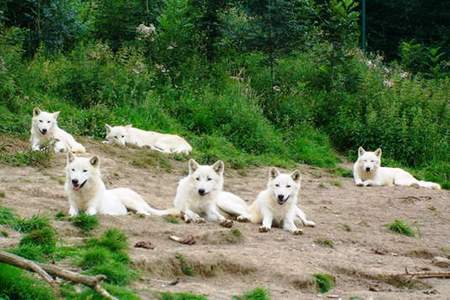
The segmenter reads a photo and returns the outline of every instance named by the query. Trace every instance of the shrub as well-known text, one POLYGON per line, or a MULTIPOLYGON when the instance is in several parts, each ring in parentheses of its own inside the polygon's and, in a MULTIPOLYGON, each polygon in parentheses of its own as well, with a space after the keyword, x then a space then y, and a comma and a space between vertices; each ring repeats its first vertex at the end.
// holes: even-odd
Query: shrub
POLYGON ((99 223, 97 217, 94 215, 88 215, 84 213, 81 213, 76 216, 71 218, 71 221, 73 225, 81 229, 84 233, 88 233, 97 227, 98 227, 99 223))
POLYGON ((322 273, 315 273, 314 276, 316 282, 317 288, 318 289, 320 293, 325 293, 332 289, 334 287, 335 283, 335 278, 332 276, 328 274, 322 273))
POLYGON ((405 223, 405 221, 398 219, 396 219, 391 223, 387 225, 388 229, 396 233, 404 235, 411 237, 414 237, 415 235, 414 231, 411 229, 409 225, 405 223))

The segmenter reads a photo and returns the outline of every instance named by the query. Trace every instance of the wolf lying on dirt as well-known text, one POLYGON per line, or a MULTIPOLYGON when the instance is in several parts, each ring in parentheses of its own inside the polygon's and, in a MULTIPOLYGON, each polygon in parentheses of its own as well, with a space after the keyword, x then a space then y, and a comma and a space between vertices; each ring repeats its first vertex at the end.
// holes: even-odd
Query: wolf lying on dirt
POLYGON ((171 153, 188 154, 192 151, 192 147, 186 140, 179 136, 170 134, 163 134, 151 131, 147 131, 132 127, 132 125, 120 126, 111 126, 107 124, 105 125, 106 131, 106 143, 116 143, 122 145, 131 144, 140 147, 148 147, 154 150, 166 153, 171 153))
POLYGON ((224 164, 222 161, 218 161, 212 165, 200 165, 193 158, 189 162, 189 175, 180 180, 174 201, 174 206, 184 214, 184 220, 188 222, 192 221, 198 223, 206 221, 202 216, 205 216, 207 220, 219 222, 223 227, 232 227, 233 221, 225 218, 220 212, 218 207, 218 203, 229 202, 233 202, 233 200, 237 202, 242 201, 239 197, 231 193, 223 191, 223 182, 224 164))
POLYGON ((54 144, 54 150, 56 153, 69 151, 81 153, 85 153, 85 148, 72 137, 69 133, 58 127, 57 120, 59 112, 50 113, 48 112, 42 111, 38 108, 34 108, 33 113, 31 129, 31 135, 30 139, 32 150, 36 151, 41 150, 42 147, 47 144, 54 144))
POLYGON ((392 185, 423 187, 433 189, 441 189, 439 184, 431 182, 418 180, 409 173, 399 168, 381 167, 381 157, 382 151, 379 147, 375 152, 366 151, 361 147, 358 148, 358 158, 353 167, 353 171, 354 181, 357 186, 394 186, 392 185))
POLYGON ((239 221, 249 220, 253 223, 260 224, 260 232, 265 232, 269 231, 274 223, 278 225, 282 223, 283 229, 295 234, 302 234, 301 229, 297 228, 295 222, 298 218, 305 226, 315 226, 315 223, 306 219, 306 215, 298 206, 298 195, 301 185, 301 177, 299 171, 295 171, 290 174, 285 174, 281 173, 275 168, 270 168, 269 177, 267 188, 258 195, 256 200, 248 207, 243 200, 233 199, 219 203, 219 207, 223 210, 233 215, 237 215, 239 221))
POLYGON ((149 206, 141 196, 131 189, 127 188, 106 189, 101 177, 98 157, 94 156, 90 158, 80 157, 76 157, 69 151, 67 157, 65 191, 67 193, 70 207, 69 212, 70 217, 78 214, 80 210, 84 211, 90 215, 94 215, 98 213, 112 215, 123 215, 127 214, 127 209, 137 212, 137 214, 162 216, 172 214, 179 214, 175 209, 161 210, 155 209, 149 206))

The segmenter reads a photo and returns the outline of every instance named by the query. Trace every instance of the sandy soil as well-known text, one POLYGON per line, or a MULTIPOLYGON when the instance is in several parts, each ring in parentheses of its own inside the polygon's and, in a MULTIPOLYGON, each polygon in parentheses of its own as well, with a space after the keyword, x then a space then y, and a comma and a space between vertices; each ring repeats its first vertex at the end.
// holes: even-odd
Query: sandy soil
MULTIPOLYGON (((152 291, 188 291, 208 295, 209 299, 225 299, 256 287, 268 288, 273 299, 317 299, 338 296, 345 300, 355 296, 366 299, 450 299, 450 280, 430 279, 407 282, 401 282, 386 274, 420 270, 446 271, 430 262, 434 256, 450 257, 450 192, 401 187, 361 188, 354 186, 351 179, 334 177, 325 170, 302 165, 298 167, 303 172, 303 189, 301 193, 301 206, 309 218, 317 223, 317 228, 304 228, 304 235, 295 236, 276 228, 268 233, 258 233, 258 225, 237 223, 233 226, 242 232, 242 239, 235 239, 229 230, 214 224, 172 224, 159 217, 141 218, 135 215, 119 217, 101 216, 98 233, 109 227, 118 227, 128 234, 130 242, 130 254, 136 267, 142 271, 142 278, 132 285, 144 299, 152 299, 152 291), (332 274, 336 279, 336 288, 327 294, 319 296, 311 276, 321 272, 332 274), (418 233, 418 237, 412 238, 392 233, 384 225, 398 218, 406 220, 418 233), (196 275, 191 277, 182 274, 176 254, 182 254, 192 266, 196 275), (191 246, 179 244, 168 239, 171 234, 181 236, 194 235, 197 243, 191 246), (138 241, 150 241, 156 248, 152 250, 132 247, 138 241), (328 239, 335 245, 331 248, 320 244, 328 239), (181 279, 174 287, 167 284, 177 278, 181 279)), ((133 157, 143 155, 143 150, 118 148, 84 140, 88 150, 100 156, 104 179, 109 187, 127 186, 136 190, 153 206, 164 208, 171 206, 178 180, 187 173, 187 162, 171 161, 171 168, 139 167, 132 163, 133 157)), ((6 193, 0 204, 12 208, 22 216, 41 214, 53 216, 59 211, 67 212, 68 205, 63 188, 65 156, 57 156, 48 169, 0 166, 0 191, 6 193)), ((266 184, 268 168, 255 168, 242 171, 226 170, 225 187, 251 203, 266 184)), ((82 234, 67 221, 53 221, 64 243, 77 244, 81 242, 82 234)), ((0 238, 0 248, 16 244, 19 236, 13 235, 8 238, 0 238)))

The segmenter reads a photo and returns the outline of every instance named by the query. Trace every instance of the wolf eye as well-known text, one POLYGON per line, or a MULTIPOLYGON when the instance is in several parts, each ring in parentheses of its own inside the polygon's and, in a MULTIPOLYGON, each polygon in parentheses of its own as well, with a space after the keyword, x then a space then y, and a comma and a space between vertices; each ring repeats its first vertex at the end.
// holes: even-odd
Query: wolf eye
POLYGON ((83 170, 84 173, 88 172, 86 171, 88 170, 83 170))
POLYGON ((277 187, 281 186, 279 184, 275 184, 276 188, 277 187))
POLYGON ((118 137, 119 136, 115 136, 113 137, 117 139, 118 137))
POLYGON ((50 123, 50 121, 47 121, 47 123, 50 123))
POLYGON ((74 173, 75 169, 74 168, 71 169, 74 173))
POLYGON ((211 181, 213 179, 209 177, 208 176, 207 181, 211 181))
POLYGON ((122 138, 124 138, 124 135, 122 135, 122 138))
POLYGON ((38 121, 42 123, 43 121, 44 120, 40 120, 38 121))
POLYGON ((289 188, 292 186, 290 185, 285 186, 288 188, 289 188))
POLYGON ((200 178, 198 177, 195 179, 198 181, 200 181, 200 178))

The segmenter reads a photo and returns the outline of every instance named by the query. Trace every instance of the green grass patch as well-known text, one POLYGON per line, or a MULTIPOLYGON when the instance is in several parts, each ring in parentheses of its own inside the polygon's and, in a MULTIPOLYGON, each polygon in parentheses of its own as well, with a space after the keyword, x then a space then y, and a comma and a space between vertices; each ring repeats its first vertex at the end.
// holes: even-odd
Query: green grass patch
POLYGON ((53 156, 53 150, 50 150, 47 148, 41 151, 31 151, 33 150, 20 151, 12 153, 6 149, 2 149, 0 145, 0 161, 8 165, 19 167, 24 166, 29 166, 41 168, 46 168, 50 166, 51 160, 53 156))
POLYGON ((195 274, 193 268, 187 260, 183 254, 177 253, 175 256, 175 258, 179 261, 180 267, 182 273, 188 276, 194 276, 195 274))
POLYGON ((50 221, 47 217, 38 215, 35 215, 30 218, 26 219, 28 218, 18 219, 17 221, 13 226, 14 229, 20 232, 26 233, 35 230, 51 227, 50 222, 50 221))
POLYGON ((331 275, 323 273, 317 273, 313 275, 316 283, 317 288, 320 293, 325 293, 331 290, 335 285, 335 278, 331 275))
POLYGON ((94 229, 98 227, 99 224, 97 216, 93 215, 88 215, 84 213, 81 213, 76 216, 71 218, 70 219, 70 220, 74 226, 78 227, 84 233, 88 233, 94 229))
POLYGON ((67 218, 67 216, 64 212, 60 211, 58 211, 55 215, 55 220, 61 221, 67 218))
POLYGON ((0 263, 0 299, 29 300, 50 300, 57 299, 50 286, 43 281, 37 279, 27 272, 15 267, 5 264, 0 263))
POLYGON ((405 221, 399 219, 395 219, 392 223, 386 225, 388 229, 392 231, 393 232, 404 235, 410 237, 414 237, 415 235, 414 231, 413 230, 405 221))
POLYGON ((250 291, 244 293, 243 295, 239 296, 234 296, 233 295, 232 300, 270 300, 270 298, 268 290, 263 288, 257 288, 250 291))
POLYGON ((117 251, 126 249, 128 247, 127 238, 125 234, 121 231, 112 227, 102 234, 100 238, 96 238, 90 239, 87 243, 87 247, 97 246, 101 246, 106 248, 112 251, 117 251))
POLYGON ((334 242, 332 240, 326 239, 316 239, 314 242, 319 245, 323 247, 332 248, 334 248, 334 242))
POLYGON ((171 215, 166 215, 168 216, 164 216, 164 220, 169 223, 174 224, 178 224, 180 223, 180 219, 178 217, 171 215))
POLYGON ((202 295, 197 295, 187 292, 180 292, 176 293, 170 292, 162 292, 157 296, 159 300, 207 300, 207 297, 206 297, 202 295))
POLYGON ((18 220, 17 216, 11 211, 11 209, 3 207, 0 207, 0 225, 8 225, 13 226, 18 220))
POLYGON ((153 151, 148 149, 146 150, 140 150, 133 154, 131 161, 130 160, 131 165, 141 168, 155 168, 163 170, 167 172, 172 171, 172 166, 169 158, 164 154, 157 151, 153 151))

